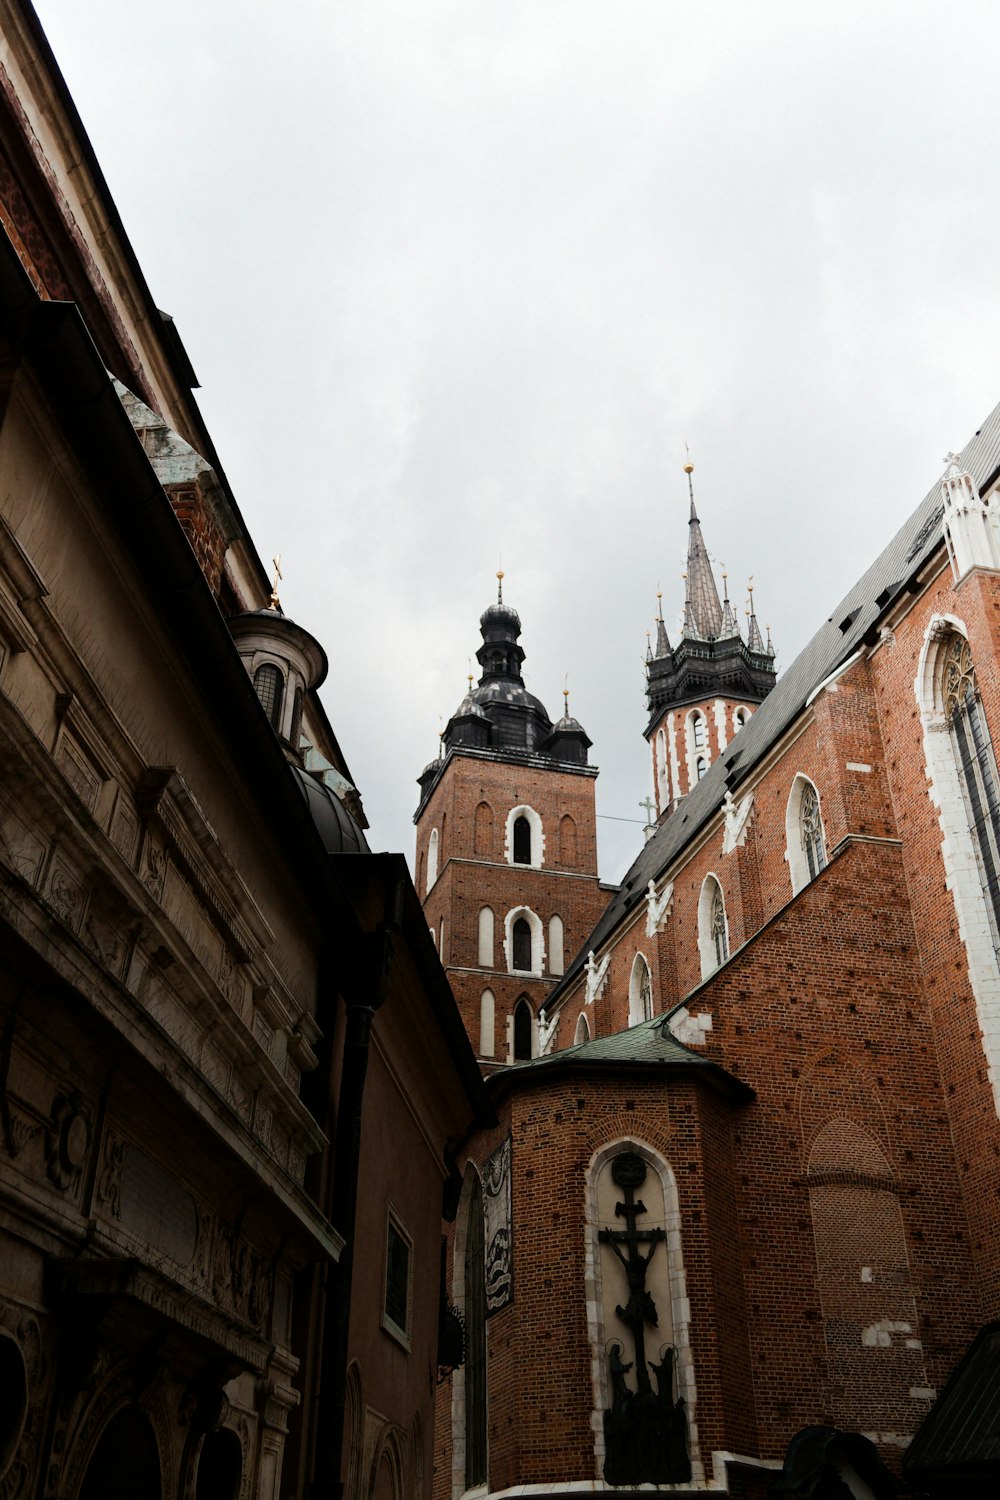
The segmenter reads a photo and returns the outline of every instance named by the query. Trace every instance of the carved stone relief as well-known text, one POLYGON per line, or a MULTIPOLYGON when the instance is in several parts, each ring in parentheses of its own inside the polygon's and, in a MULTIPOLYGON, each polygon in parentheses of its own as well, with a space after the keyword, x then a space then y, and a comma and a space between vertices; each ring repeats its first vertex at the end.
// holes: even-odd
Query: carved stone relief
POLYGON ((45 1150, 48 1174, 53 1183, 62 1190, 74 1188, 78 1185, 90 1143, 91 1125, 81 1095, 76 1091, 58 1095, 53 1103, 50 1120, 45 1133, 45 1150))
POLYGON ((103 1206, 108 1216, 118 1221, 121 1217, 121 1182, 122 1172, 129 1148, 129 1143, 122 1138, 108 1132, 105 1137, 102 1166, 97 1180, 96 1195, 98 1203, 103 1206))
POLYGON ((167 856, 165 846, 161 836, 153 828, 147 828, 141 866, 141 877, 144 885, 151 896, 158 902, 162 899, 166 869, 167 856))
POLYGON ((85 897, 83 887, 72 871, 59 857, 53 859, 49 882, 48 901, 60 919, 74 930, 78 930, 85 903, 85 897))

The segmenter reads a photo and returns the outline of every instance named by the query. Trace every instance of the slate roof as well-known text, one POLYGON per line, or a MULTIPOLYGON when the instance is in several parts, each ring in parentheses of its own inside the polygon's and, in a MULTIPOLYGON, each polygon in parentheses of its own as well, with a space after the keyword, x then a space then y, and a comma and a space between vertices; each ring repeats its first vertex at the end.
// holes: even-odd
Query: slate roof
POLYGON ((981 1329, 915 1435, 902 1462, 906 1479, 935 1494, 954 1494, 962 1478, 989 1477, 995 1486, 1000 1480, 1000 1322, 994 1322, 981 1329))
POLYGON ((662 1015, 614 1034, 600 1037, 547 1055, 499 1069, 487 1078, 487 1087, 492 1097, 512 1087, 540 1082, 551 1074, 569 1070, 619 1070, 623 1067, 696 1070, 709 1074, 713 1083, 722 1085, 746 1102, 755 1097, 751 1089, 711 1059, 686 1047, 673 1036, 662 1015))
MULTIPOLYGON (((642 900, 649 881, 656 880, 675 862, 685 846, 720 809, 728 789, 734 793, 802 711, 813 692, 869 639, 878 623, 941 543, 943 504, 938 480, 901 529, 824 623, 719 759, 646 843, 593 932, 569 966, 563 980, 548 1001, 549 1008, 578 975, 590 950, 597 951, 626 915, 642 900)), ((958 457, 959 467, 969 470, 982 492, 995 480, 1000 469, 1000 405, 994 409, 958 457)))

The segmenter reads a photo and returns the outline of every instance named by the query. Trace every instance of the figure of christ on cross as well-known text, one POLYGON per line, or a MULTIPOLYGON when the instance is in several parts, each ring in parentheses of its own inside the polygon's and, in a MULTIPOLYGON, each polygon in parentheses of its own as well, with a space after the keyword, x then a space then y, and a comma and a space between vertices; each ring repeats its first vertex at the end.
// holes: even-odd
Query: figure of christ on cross
POLYGON ((599 1231, 599 1241, 610 1246, 625 1270, 629 1292, 628 1304, 616 1307, 617 1316, 631 1329, 634 1338, 636 1375, 639 1393, 651 1391, 644 1341, 644 1325, 656 1327, 658 1321, 655 1303, 646 1288, 646 1271, 658 1244, 666 1239, 663 1228, 644 1230, 636 1228, 636 1218, 647 1212, 642 1200, 635 1200, 635 1190, 646 1178, 646 1164, 636 1153, 627 1152, 617 1156, 612 1164, 612 1178, 624 1192, 625 1202, 616 1203, 616 1216, 626 1219, 626 1229, 603 1229, 599 1231))

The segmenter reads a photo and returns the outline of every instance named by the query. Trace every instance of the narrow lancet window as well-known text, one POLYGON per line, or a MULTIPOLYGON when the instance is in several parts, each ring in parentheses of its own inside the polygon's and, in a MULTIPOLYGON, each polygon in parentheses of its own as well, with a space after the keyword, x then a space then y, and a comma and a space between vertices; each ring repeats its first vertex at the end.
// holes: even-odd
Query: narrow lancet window
POLYGON ((815 879, 826 865, 826 855, 818 795, 815 788, 811 783, 807 783, 803 789, 800 807, 800 832, 810 880, 815 879))
POLYGON ((1000 950, 1000 800, 998 796, 996 766, 989 732, 983 715, 971 652, 967 639, 954 632, 945 644, 942 686, 945 712, 950 728, 984 893, 993 931, 994 946, 1000 950))
POLYGON ((281 671, 272 663, 264 663, 254 672, 253 683, 255 691, 273 729, 277 732, 280 726, 284 683, 281 671))
POLYGON ((513 862, 519 864, 531 864, 531 828, 528 820, 525 816, 521 815, 515 819, 513 827, 513 862))

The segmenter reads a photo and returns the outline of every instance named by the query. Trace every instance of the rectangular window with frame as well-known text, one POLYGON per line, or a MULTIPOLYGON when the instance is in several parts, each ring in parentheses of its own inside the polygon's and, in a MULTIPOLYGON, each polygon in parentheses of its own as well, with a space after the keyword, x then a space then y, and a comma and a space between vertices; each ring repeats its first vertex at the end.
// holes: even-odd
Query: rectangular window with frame
POLYGON ((382 1326, 409 1351, 410 1345, 410 1331, 412 1270, 412 1241, 395 1212, 390 1207, 387 1218, 382 1326))

